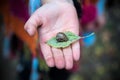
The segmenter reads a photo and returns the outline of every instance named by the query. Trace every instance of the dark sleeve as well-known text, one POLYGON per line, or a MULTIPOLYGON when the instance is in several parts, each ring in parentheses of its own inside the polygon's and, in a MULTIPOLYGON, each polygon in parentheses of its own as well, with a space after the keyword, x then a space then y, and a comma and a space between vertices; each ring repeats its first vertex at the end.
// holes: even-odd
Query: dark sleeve
POLYGON ((78 18, 81 18, 82 14, 82 9, 80 0, 79 1, 77 0, 73 0, 73 2, 77 12, 78 18))

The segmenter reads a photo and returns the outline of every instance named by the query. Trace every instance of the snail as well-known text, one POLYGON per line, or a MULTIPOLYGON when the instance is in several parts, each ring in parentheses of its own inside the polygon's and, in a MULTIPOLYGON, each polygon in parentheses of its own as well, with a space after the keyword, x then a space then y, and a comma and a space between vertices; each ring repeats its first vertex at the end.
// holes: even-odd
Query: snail
POLYGON ((57 33, 56 38, 57 42, 64 42, 68 41, 68 37, 62 32, 58 32, 60 33, 57 33))

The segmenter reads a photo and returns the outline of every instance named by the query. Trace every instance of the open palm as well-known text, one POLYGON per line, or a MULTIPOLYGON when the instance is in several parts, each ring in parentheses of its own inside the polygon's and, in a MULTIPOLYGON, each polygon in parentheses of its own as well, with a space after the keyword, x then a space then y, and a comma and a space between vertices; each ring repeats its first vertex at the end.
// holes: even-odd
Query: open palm
POLYGON ((45 43, 54 36, 56 36, 57 33, 60 32, 70 31, 78 35, 79 33, 79 27, 77 15, 75 9, 72 4, 70 4, 66 2, 51 2, 47 4, 45 4, 37 10, 36 11, 25 24, 25 28, 29 34, 30 35, 34 35, 35 31, 38 30, 39 36, 39 41, 41 50, 48 66, 52 67, 55 66, 60 69, 64 68, 69 69, 70 69, 73 67, 73 63, 74 59, 75 61, 79 60, 80 52, 80 48, 79 41, 78 41, 74 43, 68 47, 63 49, 59 49, 51 47, 45 43), (41 27, 38 27, 39 26, 41 27))

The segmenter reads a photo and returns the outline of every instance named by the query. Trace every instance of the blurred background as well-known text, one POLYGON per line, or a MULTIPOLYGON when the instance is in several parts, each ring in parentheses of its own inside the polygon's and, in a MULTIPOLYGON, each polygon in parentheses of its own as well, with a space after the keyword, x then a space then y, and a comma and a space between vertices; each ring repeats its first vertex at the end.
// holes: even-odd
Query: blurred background
POLYGON ((95 32, 95 35, 93 35, 87 38, 80 40, 81 44, 81 57, 79 62, 75 62, 75 64, 74 68, 70 71, 62 70, 58 70, 55 68, 48 68, 41 56, 39 51, 39 47, 37 44, 37 34, 33 37, 28 36, 28 35, 24 30, 24 24, 35 9, 40 6, 40 2, 33 2, 34 3, 33 5, 31 1, 35 1, 33 0, 1 0, 0 3, 0 80, 61 80, 113 80, 120 80, 120 41, 120 9, 120 0, 84 0, 84 4, 82 17, 82 23, 81 21, 82 26, 84 26, 85 31, 82 31, 82 36, 84 36, 88 35, 92 32, 95 32), (85 19, 85 21, 83 16, 88 16, 87 18, 92 15, 96 15, 93 17, 95 18, 85 19), (85 14, 87 9, 89 16, 85 14), (35 58, 32 56, 36 55, 36 57, 35 58), (36 4, 38 6, 32 6, 36 4), (93 7, 90 6, 92 5, 93 7))

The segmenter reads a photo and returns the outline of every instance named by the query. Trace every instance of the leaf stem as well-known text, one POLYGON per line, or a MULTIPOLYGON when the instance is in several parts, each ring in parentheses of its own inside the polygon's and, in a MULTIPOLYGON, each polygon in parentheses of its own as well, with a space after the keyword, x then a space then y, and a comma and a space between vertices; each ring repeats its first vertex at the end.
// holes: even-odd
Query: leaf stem
POLYGON ((96 34, 93 32, 89 34, 90 35, 80 37, 80 39, 86 38, 91 36, 96 34))

